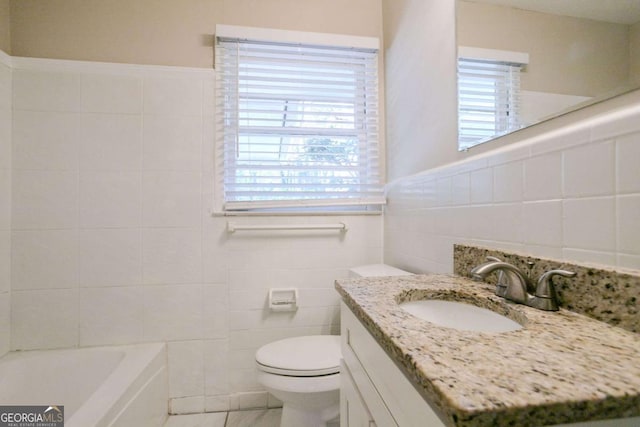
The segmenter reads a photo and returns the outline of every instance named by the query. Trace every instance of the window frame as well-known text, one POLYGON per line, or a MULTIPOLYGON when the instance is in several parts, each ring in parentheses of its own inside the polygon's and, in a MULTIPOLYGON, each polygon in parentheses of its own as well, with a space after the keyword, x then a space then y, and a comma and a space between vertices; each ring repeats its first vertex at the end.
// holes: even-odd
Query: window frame
MULTIPOLYGON (((376 50, 375 105, 373 117, 366 115, 365 120, 376 119, 375 126, 379 129, 378 106, 379 83, 377 77, 379 39, 371 37, 347 36, 331 34, 304 32, 223 25, 216 25, 216 69, 216 91, 216 136, 215 147, 216 165, 214 191, 214 214, 275 213, 290 213, 294 212, 307 213, 319 212, 324 213, 379 213, 384 203, 382 165, 380 137, 377 133, 373 143, 364 147, 358 142, 360 149, 365 148, 367 152, 376 151, 372 156, 375 170, 374 175, 377 182, 373 187, 379 187, 375 197, 357 197, 346 199, 327 199, 315 198, 290 201, 275 200, 262 202, 258 201, 225 201, 225 144, 224 111, 224 101, 222 93, 223 85, 221 78, 223 68, 219 66, 220 55, 219 44, 220 40, 236 39, 243 42, 272 43, 297 46, 311 45, 315 47, 325 47, 356 51, 365 49, 376 50)), ((354 129, 352 133, 364 133, 360 130, 354 129)), ((357 192, 348 192, 349 196, 357 195, 357 192)), ((234 156, 240 155, 237 147, 234 156)), ((327 135, 337 132, 333 130, 327 132, 327 135)), ((239 130, 235 130, 239 136, 239 130)))

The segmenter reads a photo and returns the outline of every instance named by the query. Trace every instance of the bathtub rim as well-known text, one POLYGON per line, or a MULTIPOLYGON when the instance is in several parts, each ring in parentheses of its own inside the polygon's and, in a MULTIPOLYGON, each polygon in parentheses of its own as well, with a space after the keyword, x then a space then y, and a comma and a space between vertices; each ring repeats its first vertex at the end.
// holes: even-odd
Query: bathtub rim
MULTIPOLYGON (((8 352, 0 358, 0 363, 4 361, 8 362, 53 354, 60 354, 72 352, 121 352, 125 354, 113 370, 91 395, 87 396, 79 408, 69 417, 65 413, 65 427, 96 427, 109 426, 144 387, 148 383, 154 379, 158 374, 167 369, 167 351, 165 342, 148 343, 103 346, 48 349, 20 350, 8 352)), ((166 401, 168 414, 168 391, 166 401)), ((73 387, 71 380, 67 387, 73 387)))
MULTIPOLYGON (((167 367, 166 343, 146 343, 141 344, 80 348, 80 350, 115 351, 125 351, 126 355, 116 369, 73 415, 69 420, 65 422, 65 427, 108 426, 123 410, 126 406, 150 380, 167 367), (135 380, 131 380, 135 373, 135 380), (115 394, 114 389, 120 391, 115 394)), ((168 394, 165 399, 168 401, 168 394)))

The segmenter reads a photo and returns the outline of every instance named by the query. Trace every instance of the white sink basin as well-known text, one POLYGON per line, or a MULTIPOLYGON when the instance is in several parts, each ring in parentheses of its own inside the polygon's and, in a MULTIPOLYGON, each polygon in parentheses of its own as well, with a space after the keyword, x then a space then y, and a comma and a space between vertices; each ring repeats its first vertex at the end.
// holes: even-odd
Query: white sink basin
POLYGON ((400 307, 407 312, 419 318, 440 326, 467 331, 490 332, 507 332, 521 329, 522 325, 504 316, 490 310, 464 303, 444 300, 428 300, 408 301, 400 303, 400 307))

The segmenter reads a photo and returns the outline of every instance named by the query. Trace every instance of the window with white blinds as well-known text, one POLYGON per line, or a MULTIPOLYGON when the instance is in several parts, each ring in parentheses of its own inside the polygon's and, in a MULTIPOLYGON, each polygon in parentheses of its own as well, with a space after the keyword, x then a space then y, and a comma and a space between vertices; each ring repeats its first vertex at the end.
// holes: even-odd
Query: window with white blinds
POLYGON ((219 178, 223 194, 222 207, 224 211, 300 207, 334 207, 357 206, 364 209, 384 203, 379 163, 377 49, 276 41, 224 35, 224 31, 216 36, 216 57, 218 133, 217 153, 223 166, 219 178))
POLYGON ((520 93, 520 73, 524 64, 482 59, 471 59, 459 57, 458 62, 458 140, 459 150, 464 150, 493 138, 518 129, 522 127, 520 110, 521 106, 520 93))

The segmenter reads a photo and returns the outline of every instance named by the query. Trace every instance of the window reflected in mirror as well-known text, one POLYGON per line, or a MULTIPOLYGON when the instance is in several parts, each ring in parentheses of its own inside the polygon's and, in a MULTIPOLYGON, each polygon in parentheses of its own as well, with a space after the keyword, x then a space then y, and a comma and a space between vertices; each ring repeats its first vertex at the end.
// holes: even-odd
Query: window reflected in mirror
POLYGON ((640 0, 567 0, 563 1, 519 0, 457 0, 458 80, 458 148, 462 150, 559 115, 640 87, 640 0), (497 69, 513 67, 509 73, 503 74, 497 69), (485 67, 493 67, 491 72, 485 67))

